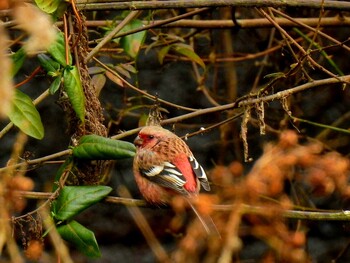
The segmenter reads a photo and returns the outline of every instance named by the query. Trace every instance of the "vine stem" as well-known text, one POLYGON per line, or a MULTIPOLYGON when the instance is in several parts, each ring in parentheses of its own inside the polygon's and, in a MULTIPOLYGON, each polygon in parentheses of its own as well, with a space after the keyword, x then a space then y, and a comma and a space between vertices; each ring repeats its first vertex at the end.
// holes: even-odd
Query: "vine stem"
MULTIPOLYGON (((292 219, 309 220, 327 221, 331 220, 336 221, 350 221, 350 210, 336 211, 315 211, 295 210, 289 209, 287 210, 281 210, 283 217, 292 219)), ((103 201, 107 203, 111 203, 128 206, 149 207, 149 206, 144 200, 138 199, 134 199, 129 197, 125 197, 107 196, 103 201)), ((18 191, 14 191, 14 193, 24 198, 33 199, 50 199, 55 193, 44 192, 18 191)), ((255 206, 244 204, 239 204, 242 210, 242 214, 251 214, 266 215, 270 214, 270 210, 265 207, 261 206, 255 206)), ((238 205, 222 205, 212 205, 213 211, 224 212, 229 212, 236 209, 238 205)))

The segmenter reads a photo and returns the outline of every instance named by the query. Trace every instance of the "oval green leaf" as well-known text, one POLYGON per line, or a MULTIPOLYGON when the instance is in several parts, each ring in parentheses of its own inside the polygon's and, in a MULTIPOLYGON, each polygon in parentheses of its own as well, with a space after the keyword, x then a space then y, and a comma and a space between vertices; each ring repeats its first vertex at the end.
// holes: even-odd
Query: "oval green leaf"
POLYGON ((52 95, 56 93, 56 92, 59 88, 61 84, 61 80, 62 80, 61 76, 59 76, 55 78, 51 84, 49 88, 49 93, 52 95))
MULTIPOLYGON (((143 44, 145 39, 146 33, 146 31, 142 31, 122 37, 120 43, 124 50, 130 57, 135 58, 136 58, 140 50, 141 45, 143 44)), ((141 20, 136 19, 134 20, 133 20, 123 28, 120 32, 125 32, 139 28, 143 28, 143 24, 141 20)))
POLYGON ((96 94, 98 97, 102 89, 105 85, 106 81, 106 78, 104 74, 97 74, 91 77, 91 83, 95 89, 96 93, 96 94))
POLYGON ((26 53, 24 49, 25 48, 20 48, 17 52, 11 55, 12 61, 13 61, 12 72, 12 76, 15 76, 19 70, 22 66, 26 58, 26 53))
POLYGON ((96 67, 89 67, 88 69, 88 73, 91 75, 97 74, 101 74, 106 72, 106 69, 100 67, 94 66, 96 67))
POLYGON ((61 2, 61 0, 35 0, 36 5, 43 11, 50 14, 56 11, 58 7, 61 2))
POLYGON ((112 190, 112 188, 107 186, 65 186, 61 191, 58 197, 52 204, 52 212, 55 219, 63 221, 68 220, 78 214, 92 205, 98 202, 108 195, 112 190))
POLYGON ((83 122, 84 122, 85 118, 85 97, 81 83, 79 72, 77 68, 78 67, 72 66, 74 67, 69 67, 65 68, 63 75, 64 83, 64 88, 68 96, 73 108, 79 119, 83 122))
POLYGON ((52 59, 48 56, 45 54, 38 54, 38 56, 37 56, 41 66, 44 68, 47 73, 51 72, 55 72, 59 70, 60 68, 60 64, 52 59))
POLYGON ((61 226, 57 227, 57 230, 63 239, 74 245, 77 249, 85 255, 92 258, 97 258, 101 256, 97 241, 93 232, 77 222, 73 220, 66 224, 61 226))
MULTIPOLYGON (((62 32, 58 32, 56 38, 56 40, 48 49, 49 54, 60 64, 65 67, 66 66, 67 66, 65 49, 66 49, 64 37, 64 35, 62 32)), ((72 58, 70 52, 68 52, 69 55, 68 60, 70 66, 72 63, 72 58)))
POLYGON ((167 45, 169 46, 166 46, 161 49, 160 50, 158 53, 158 60, 160 64, 163 64, 164 59, 167 54, 168 54, 171 47, 171 45, 167 45))
POLYGON ((190 46, 182 44, 178 44, 172 46, 175 52, 176 52, 184 56, 185 56, 192 61, 198 64, 204 69, 205 69, 205 64, 202 59, 198 56, 190 46))
POLYGON ((131 143, 123 141, 111 139, 96 135, 86 135, 81 138, 78 145, 73 150, 73 156, 81 159, 98 160, 109 160, 127 158, 134 157, 136 150, 135 146, 131 143))
POLYGON ((34 138, 38 139, 42 139, 44 136, 44 128, 39 113, 35 107, 30 97, 18 90, 16 90, 12 103, 12 108, 8 115, 11 122, 26 134, 34 138))

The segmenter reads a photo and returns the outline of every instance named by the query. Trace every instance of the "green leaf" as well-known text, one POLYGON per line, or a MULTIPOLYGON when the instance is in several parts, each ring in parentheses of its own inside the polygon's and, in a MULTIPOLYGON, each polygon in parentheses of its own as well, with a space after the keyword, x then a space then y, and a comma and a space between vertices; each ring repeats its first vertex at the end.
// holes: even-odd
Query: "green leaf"
POLYGON ((264 76, 263 78, 274 78, 272 79, 284 78, 286 77, 285 73, 281 72, 273 72, 275 73, 271 73, 264 76))
POLYGON ((137 72, 137 70, 133 65, 125 63, 121 63, 120 65, 119 63, 119 66, 132 73, 136 74, 137 72))
POLYGON ((135 155, 136 147, 131 143, 123 141, 111 139, 95 135, 87 135, 80 138, 79 145, 73 148, 73 156, 79 158, 83 159, 98 160, 106 160, 126 158, 132 157, 135 155))
POLYGON ((117 72, 122 75, 128 78, 131 78, 130 72, 121 66, 119 65, 117 65, 114 67, 117 72))
MULTIPOLYGON (((124 50, 130 57, 135 58, 136 58, 139 52, 140 48, 143 43, 145 39, 146 33, 146 31, 143 31, 128 35, 127 35, 121 38, 120 43, 124 50)), ((135 19, 125 26, 121 32, 126 32, 135 29, 143 27, 143 24, 141 20, 135 19)))
POLYGON ((112 190, 112 188, 107 186, 65 186, 61 191, 59 196, 52 204, 52 209, 53 217, 57 220, 65 221, 70 219, 74 216, 78 214, 92 205, 98 202, 108 195, 112 190))
POLYGON ((36 5, 43 11, 50 14, 56 11, 58 7, 62 0, 35 0, 36 5))
POLYGON ((106 72, 106 69, 100 67, 94 66, 96 67, 89 67, 88 69, 88 73, 91 75, 97 74, 101 74, 106 72))
POLYGON ((85 98, 83 90, 80 79, 80 76, 77 67, 74 66, 65 68, 63 75, 64 83, 64 88, 68 96, 73 108, 79 119, 83 122, 84 122, 85 118, 85 98))
POLYGON ((205 69, 205 64, 202 60, 194 51, 190 46, 182 44, 175 44, 177 45, 173 45, 172 48, 176 52, 182 55, 187 57, 192 61, 198 64, 204 69, 205 69))
POLYGON ((164 58, 169 52, 169 51, 172 46, 170 45, 163 47, 158 53, 158 60, 160 64, 163 64, 164 58))
MULTIPOLYGON (((64 35, 62 32, 58 32, 57 35, 55 43, 52 44, 48 49, 49 54, 59 63, 63 66, 67 66, 66 59, 66 51, 65 53, 66 48, 65 44, 64 35)), ((70 66, 72 63, 72 58, 70 52, 68 52, 68 56, 69 64, 70 66)))
POLYGON ((44 129, 39 113, 35 107, 30 97, 23 93, 18 90, 16 90, 14 95, 12 108, 9 114, 9 118, 13 123, 16 126, 22 131, 28 135, 34 138, 38 139, 42 139, 44 136, 44 129))
POLYGON ((62 80, 61 76, 59 76, 55 78, 51 84, 49 88, 49 93, 52 95, 56 93, 56 92, 59 88, 61 84, 62 80))
POLYGON ((57 227, 57 229, 62 238, 72 244, 81 252, 87 256, 93 258, 97 258, 101 256, 97 241, 93 232, 77 222, 73 220, 66 224, 61 226, 57 227))
POLYGON ((37 56, 41 66, 45 69, 45 71, 49 73, 50 72, 54 73, 60 69, 60 64, 52 59, 48 56, 45 54, 40 54, 37 56))
POLYGON ((100 93, 100 92, 105 85, 106 81, 106 78, 104 74, 98 74, 94 75, 91 79, 91 83, 95 89, 97 95, 101 94, 100 93))
POLYGON ((22 66, 26 58, 26 53, 24 49, 25 48, 20 48, 17 52, 11 55, 12 61, 13 61, 12 72, 12 76, 15 76, 19 70, 22 66))

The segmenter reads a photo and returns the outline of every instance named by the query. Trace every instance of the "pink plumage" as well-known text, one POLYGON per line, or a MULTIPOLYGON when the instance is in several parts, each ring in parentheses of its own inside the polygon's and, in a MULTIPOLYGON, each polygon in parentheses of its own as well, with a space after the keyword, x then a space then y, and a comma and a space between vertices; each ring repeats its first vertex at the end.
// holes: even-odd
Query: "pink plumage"
POLYGON ((179 194, 190 197, 198 194, 201 185, 205 190, 209 191, 210 187, 208 181, 205 171, 195 158, 187 145, 183 140, 173 133, 159 126, 145 126, 139 133, 134 142, 137 147, 137 152, 134 159, 133 169, 136 182, 144 198, 149 202, 155 204, 162 204, 167 203, 171 200, 172 196, 179 194))

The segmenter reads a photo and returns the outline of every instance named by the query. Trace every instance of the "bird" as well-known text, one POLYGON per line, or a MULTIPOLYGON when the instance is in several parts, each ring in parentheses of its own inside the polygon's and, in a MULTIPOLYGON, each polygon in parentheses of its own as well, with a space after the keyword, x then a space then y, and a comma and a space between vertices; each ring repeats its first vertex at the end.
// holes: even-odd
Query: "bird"
POLYGON ((196 159, 185 141, 172 132, 157 125, 150 125, 142 128, 135 139, 136 152, 133 162, 133 171, 135 180, 140 192, 146 201, 154 205, 162 205, 169 204, 174 196, 180 195, 186 198, 188 202, 208 233, 211 232, 208 221, 201 216, 192 203, 191 199, 195 198, 199 193, 201 186, 207 191, 210 191, 210 185, 205 171, 196 159))

